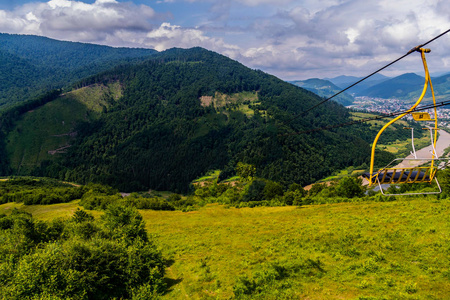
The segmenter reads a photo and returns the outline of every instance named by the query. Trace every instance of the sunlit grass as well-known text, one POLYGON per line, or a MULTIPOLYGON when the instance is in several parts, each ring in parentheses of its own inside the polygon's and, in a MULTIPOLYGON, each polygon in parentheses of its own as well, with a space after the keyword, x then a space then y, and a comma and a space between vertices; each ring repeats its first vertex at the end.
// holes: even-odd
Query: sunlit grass
MULTIPOLYGON (((405 154, 409 155, 408 150, 412 149, 412 145, 410 137, 409 139, 401 141, 397 140, 396 142, 388 144, 377 144, 377 149, 382 149, 394 154, 405 154)), ((418 150, 428 146, 430 146, 431 142, 430 137, 428 133, 426 133, 420 138, 414 138, 414 146, 416 150, 418 150)))
MULTIPOLYGON (((14 208, 28 212, 32 214, 36 218, 42 220, 51 220, 57 218, 67 218, 71 217, 76 210, 81 207, 78 204, 79 201, 71 201, 73 202, 48 205, 25 205, 22 203, 8 203, 0 205, 0 213, 9 214, 14 208)), ((100 212, 93 211, 93 215, 100 215, 100 212)))
MULTIPOLYGON (((350 112, 351 118, 353 120, 359 120, 369 118, 379 117, 380 115, 373 114, 369 113, 357 112, 350 112)), ((372 127, 376 127, 375 126, 380 128, 393 119, 394 118, 383 118, 381 119, 369 121, 367 123, 372 125, 372 127)), ((395 123, 405 126, 409 126, 407 122, 403 120, 399 120, 395 123)))
POLYGON ((101 112, 109 106, 122 95, 122 90, 119 82, 115 82, 107 85, 95 85, 72 91, 34 110, 28 111, 21 116, 16 123, 15 129, 9 132, 6 138, 6 147, 11 166, 14 170, 16 174, 29 174, 29 172, 39 166, 42 161, 47 160, 52 160, 61 155, 60 153, 52 151, 58 150, 63 152, 69 147, 72 142, 72 136, 76 134, 75 127, 79 122, 92 120, 97 118, 101 112))
POLYGON ((439 202, 421 199, 382 203, 364 203, 308 206, 300 208, 291 207, 238 209, 212 205, 191 213, 142 211, 149 232, 153 234, 167 256, 175 260, 168 272, 168 276, 181 281, 166 298, 187 299, 200 299, 210 296, 225 299, 233 296, 232 288, 239 275, 251 276, 254 272, 271 264, 286 265, 301 265, 306 259, 321 260, 325 273, 320 277, 290 278, 291 289, 289 293, 292 297, 314 299, 355 299, 360 296, 372 296, 389 299, 417 297, 421 299, 444 299, 450 296, 448 261, 450 230, 450 212, 447 200, 439 202))
POLYGON ((219 177, 221 170, 214 170, 203 176, 201 177, 196 179, 193 181, 194 183, 198 182, 207 181, 213 181, 217 179, 219 177))
MULTIPOLYGON (((450 201, 421 198, 400 198, 392 202, 367 202, 314 205, 299 207, 265 207, 236 209, 214 204, 190 212, 141 210, 148 231, 165 255, 172 263, 167 270, 168 282, 172 282, 171 291, 162 297, 168 299, 228 299, 234 297, 233 288, 242 276, 251 279, 260 271, 269 270, 275 266, 291 269, 288 277, 266 282, 267 286, 261 286, 262 294, 254 295, 253 299, 450 299, 450 201), (307 262, 319 263, 324 272, 317 272, 307 269, 307 262)), ((9 211, 15 207, 31 212, 38 219, 48 220, 58 217, 69 217, 79 205, 75 202, 43 206, 25 206, 11 203, 0 205, 0 213, 9 211)), ((93 212, 98 217, 101 212, 93 212)))

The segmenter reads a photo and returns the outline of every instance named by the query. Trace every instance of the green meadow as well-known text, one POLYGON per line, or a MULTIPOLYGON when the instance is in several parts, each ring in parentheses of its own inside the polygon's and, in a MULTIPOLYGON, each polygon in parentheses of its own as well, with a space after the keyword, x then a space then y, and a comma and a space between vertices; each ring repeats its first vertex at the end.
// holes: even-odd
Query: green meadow
MULTIPOLYGON (((139 210, 146 223, 146 229, 169 263, 165 274, 169 289, 161 299, 377 299, 450 299, 450 201, 428 197, 404 198, 398 197, 395 201, 388 202, 362 201, 334 204, 295 206, 242 208, 229 208, 223 205, 210 204, 191 212, 139 210)), ((67 218, 79 207, 78 200, 67 203, 48 205, 28 205, 9 203, 0 205, 0 213, 7 213, 15 207, 32 213, 36 219, 49 220, 60 217, 67 218)), ((97 218, 103 213, 96 211, 89 211, 97 218)))

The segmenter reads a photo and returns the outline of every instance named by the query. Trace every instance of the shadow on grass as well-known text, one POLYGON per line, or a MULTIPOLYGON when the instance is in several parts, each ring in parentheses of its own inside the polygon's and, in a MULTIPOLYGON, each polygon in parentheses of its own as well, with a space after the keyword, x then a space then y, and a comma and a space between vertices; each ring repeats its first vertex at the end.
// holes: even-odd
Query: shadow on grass
POLYGON ((166 283, 166 288, 163 294, 166 295, 173 291, 174 287, 183 281, 183 278, 176 278, 178 279, 169 278, 165 277, 164 279, 165 285, 166 283))
MULTIPOLYGON (((166 288, 164 292, 164 295, 168 294, 173 291, 174 286, 175 286, 184 280, 182 279, 184 278, 172 278, 164 277, 164 281, 166 285, 166 288)), ((175 260, 171 259, 166 259, 164 263, 166 267, 167 269, 175 263, 175 260)))

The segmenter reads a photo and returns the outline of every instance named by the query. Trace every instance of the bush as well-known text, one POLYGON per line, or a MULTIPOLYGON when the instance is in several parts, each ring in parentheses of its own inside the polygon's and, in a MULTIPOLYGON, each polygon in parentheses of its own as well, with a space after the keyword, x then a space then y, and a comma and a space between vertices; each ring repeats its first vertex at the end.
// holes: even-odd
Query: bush
POLYGON ((22 202, 26 205, 45 204, 63 203, 82 198, 85 191, 85 189, 81 187, 76 187, 69 184, 59 182, 53 179, 41 178, 38 179, 25 177, 23 178, 12 178, 6 181, 0 182, 0 203, 15 202, 22 202))
POLYGON ((123 199, 122 198, 120 194, 110 195, 100 194, 96 191, 90 190, 83 195, 79 204, 85 208, 90 210, 99 209, 105 210, 108 206, 114 203, 118 202, 123 199))
POLYGON ((263 191, 265 201, 266 200, 270 200, 276 197, 277 196, 283 196, 284 192, 283 187, 282 185, 276 182, 271 181, 267 181, 265 185, 263 191))
POLYGON ((256 201, 260 201, 264 199, 264 189, 266 185, 266 182, 262 180, 255 180, 251 182, 246 191, 244 191, 244 196, 243 194, 242 201, 245 202, 256 201))
POLYGON ((165 269, 161 254, 148 238, 142 218, 135 208, 123 206, 112 206, 107 209, 103 218, 99 221, 94 220, 92 216, 83 210, 77 210, 71 219, 63 221, 43 222, 36 221, 29 215, 16 210, 9 216, 2 216, 0 220, 6 225, 0 231, 0 240, 5 241, 0 247, 0 283, 2 287, 0 291, 0 298, 5 299, 149 299, 165 291, 164 277, 165 269), (95 228, 93 232, 86 234, 85 228, 95 228), (13 222, 3 222, 6 218, 13 222))

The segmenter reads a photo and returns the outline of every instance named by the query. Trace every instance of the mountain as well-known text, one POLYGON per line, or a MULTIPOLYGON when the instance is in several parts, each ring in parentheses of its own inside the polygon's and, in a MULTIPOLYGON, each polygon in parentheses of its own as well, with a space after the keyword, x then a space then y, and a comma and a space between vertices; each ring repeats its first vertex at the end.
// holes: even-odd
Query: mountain
POLYGON ((134 61, 138 61, 158 52, 150 49, 116 48, 90 44, 59 41, 44 37, 28 35, 17 35, 0 33, 0 109, 32 98, 51 89, 63 88, 72 83, 86 77, 109 69, 118 65, 134 61))
MULTIPOLYGON (((434 78, 431 78, 431 80, 435 94, 436 100, 439 101, 443 101, 447 100, 450 95, 450 73, 442 76, 434 78)), ((422 78, 422 82, 418 85, 416 89, 399 98, 406 100, 414 101, 419 98, 423 90, 424 82, 424 78, 422 78)), ((428 88, 427 92, 425 95, 424 101, 428 102, 432 101, 430 89, 428 88)))
MULTIPOLYGON (((388 77, 377 73, 353 87, 348 89, 348 93, 354 94, 358 96, 363 96, 361 92, 373 86, 383 82, 391 78, 388 77)), ((341 90, 346 88, 365 77, 361 77, 347 76, 343 75, 333 78, 324 78, 324 80, 328 80, 337 86, 341 90)))
MULTIPOLYGON (((324 80, 316 78, 311 78, 313 79, 303 80, 291 81, 292 84, 299 86, 308 90, 322 97, 327 98, 341 91, 341 89, 328 80, 324 80)), ((337 102, 345 106, 351 105, 355 99, 348 94, 344 92, 333 98, 337 102)))
POLYGON ((301 112, 322 100, 316 95, 263 72, 250 69, 222 55, 200 48, 186 49, 172 49, 151 55, 146 60, 122 65, 82 80, 73 85, 73 90, 61 94, 57 91, 37 99, 4 111, 0 117, 0 155, 5 158, 0 163, 0 175, 31 175, 55 177, 76 182, 102 182, 126 191, 153 189, 186 192, 192 180, 212 170, 222 170, 221 178, 233 175, 237 161, 255 165, 258 176, 286 184, 292 183, 309 184, 328 175, 334 171, 352 165, 359 166, 370 156, 369 142, 373 137, 367 126, 322 131, 311 134, 291 134, 296 132, 349 121, 349 114, 344 107, 334 102, 327 102, 299 118, 301 112))
POLYGON ((387 99, 390 98, 401 98, 406 96, 410 93, 419 90, 421 91, 425 80, 424 78, 416 74, 412 73, 406 73, 373 86, 361 92, 364 96, 383 98, 387 99))
MULTIPOLYGON (((360 83, 347 91, 355 93, 355 96, 363 96, 383 98, 387 99, 392 98, 414 101, 419 98, 424 86, 425 78, 414 73, 407 73, 396 77, 390 78, 377 74, 360 83)), ((450 94, 450 74, 446 74, 441 76, 431 78, 436 97, 438 99, 447 99, 450 94)), ((329 80, 336 84, 339 88, 343 88, 347 87, 361 79, 356 77, 346 76, 340 76, 329 80)), ((431 101, 431 94, 428 90, 425 96, 425 101, 431 101)))

